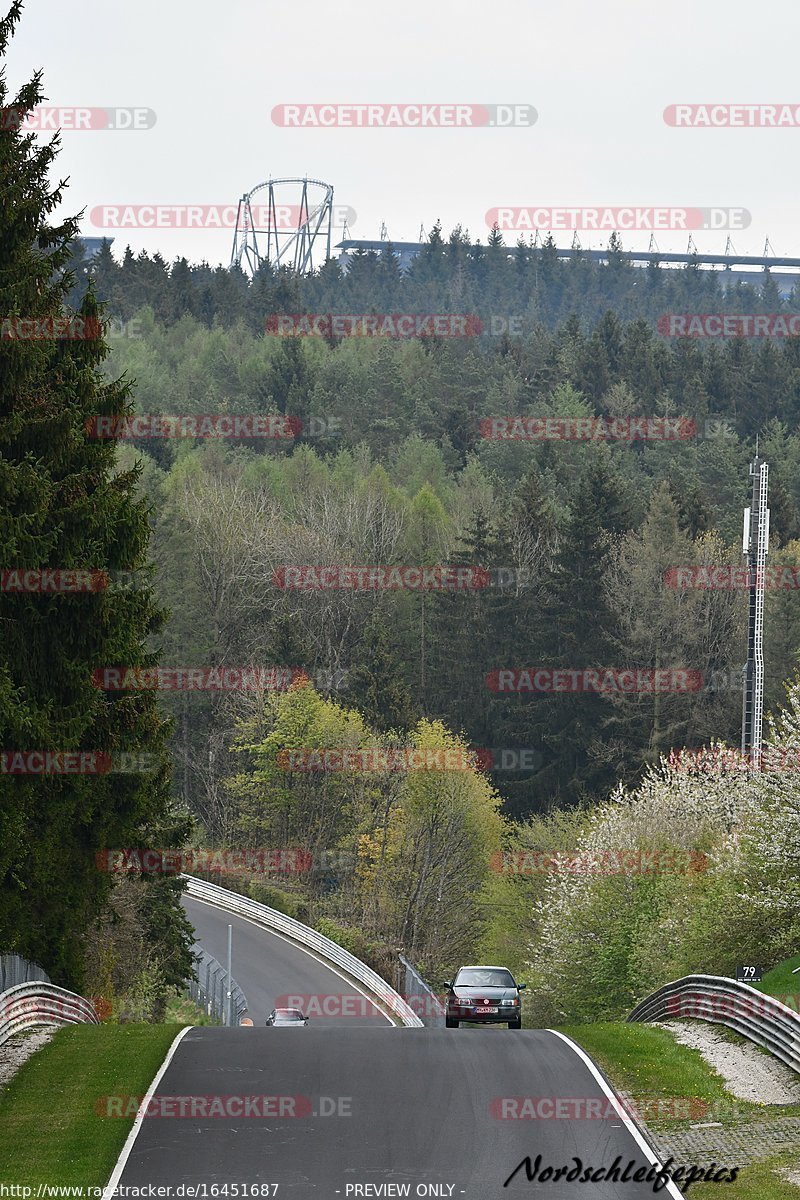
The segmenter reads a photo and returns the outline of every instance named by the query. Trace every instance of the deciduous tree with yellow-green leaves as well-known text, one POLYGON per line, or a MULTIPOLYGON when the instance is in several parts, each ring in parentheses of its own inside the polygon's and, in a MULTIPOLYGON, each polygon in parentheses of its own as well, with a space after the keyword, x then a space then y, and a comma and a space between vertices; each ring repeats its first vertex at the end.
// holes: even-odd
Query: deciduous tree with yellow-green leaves
POLYGON ((477 765, 467 743, 438 721, 420 720, 409 734, 371 731, 361 714, 319 694, 309 682, 298 682, 286 692, 265 696, 262 710, 240 725, 237 747, 243 758, 243 769, 227 783, 236 810, 238 832, 244 845, 300 848, 310 854, 309 890, 319 901, 322 882, 328 889, 321 906, 327 916, 348 921, 393 947, 401 946, 418 962, 436 970, 474 952, 482 937, 494 857, 502 844, 505 822, 500 813, 500 798, 477 765), (334 853, 348 866, 323 881, 313 867, 334 853))

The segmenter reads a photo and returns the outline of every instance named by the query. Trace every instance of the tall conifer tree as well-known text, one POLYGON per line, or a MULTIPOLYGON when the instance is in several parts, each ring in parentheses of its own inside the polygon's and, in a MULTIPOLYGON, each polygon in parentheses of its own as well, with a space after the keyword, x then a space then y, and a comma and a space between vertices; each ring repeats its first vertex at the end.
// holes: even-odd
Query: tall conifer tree
MULTIPOLYGON (((180 836, 169 811, 169 772, 164 743, 164 726, 153 691, 105 693, 93 681, 93 672, 105 667, 148 667, 157 661, 145 644, 163 621, 150 587, 73 592, 53 591, 51 581, 46 590, 0 593, 0 749, 7 754, 0 775, 0 950, 20 952, 44 966, 55 981, 81 986, 83 933, 104 908, 112 878, 96 864, 96 852, 163 836, 168 825, 180 836), (14 756, 32 751, 149 754, 147 773, 9 773, 7 765, 31 762, 14 756)), ((87 428, 95 416, 122 417, 133 411, 126 382, 105 382, 99 367, 108 353, 91 289, 72 328, 85 336, 62 338, 47 323, 64 317, 64 300, 73 283, 68 268, 77 221, 50 224, 65 185, 51 189, 48 178, 59 148, 59 138, 40 144, 13 116, 32 110, 43 100, 39 73, 12 98, 0 74, 0 79, 0 299, 0 566, 5 570, 136 571, 141 578, 149 540, 146 502, 136 496, 137 470, 115 473, 115 442, 90 436, 87 428)), ((0 24, 0 60, 4 58, 22 7, 17 1, 0 24)), ((163 892, 181 938, 185 937, 176 884, 167 883, 163 892)))

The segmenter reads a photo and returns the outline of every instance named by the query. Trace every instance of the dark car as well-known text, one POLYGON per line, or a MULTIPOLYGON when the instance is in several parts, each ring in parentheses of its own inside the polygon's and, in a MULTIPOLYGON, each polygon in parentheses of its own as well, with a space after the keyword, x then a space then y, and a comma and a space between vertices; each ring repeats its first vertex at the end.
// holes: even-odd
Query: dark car
POLYGON ((447 993, 445 1001, 445 1025, 449 1028, 457 1028, 461 1021, 484 1023, 506 1023, 509 1029, 521 1029, 521 1002, 520 991, 526 987, 525 983, 517 984, 508 968, 494 966, 465 966, 460 968, 453 981, 446 981, 447 993))
POLYGON ((266 1026, 300 1027, 308 1024, 308 1018, 298 1009, 279 1008, 272 1011, 266 1021, 266 1026))

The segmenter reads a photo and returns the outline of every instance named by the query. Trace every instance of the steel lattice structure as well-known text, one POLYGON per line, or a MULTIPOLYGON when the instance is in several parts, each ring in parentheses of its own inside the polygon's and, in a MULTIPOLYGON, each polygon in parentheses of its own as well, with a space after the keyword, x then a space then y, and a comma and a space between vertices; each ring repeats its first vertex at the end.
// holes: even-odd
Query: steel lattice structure
POLYGON ((768 464, 756 457, 751 464, 750 473, 753 480, 751 505, 744 512, 743 552, 747 557, 749 592, 748 635, 748 655, 743 684, 742 752, 751 755, 754 763, 759 764, 762 750, 763 693, 764 679, 763 640, 765 568, 769 543, 768 464))
POLYGON ((282 178, 260 183, 240 199, 230 263, 254 274, 263 263, 288 267, 297 273, 307 273, 330 257, 334 189, 332 185, 316 179, 282 178))

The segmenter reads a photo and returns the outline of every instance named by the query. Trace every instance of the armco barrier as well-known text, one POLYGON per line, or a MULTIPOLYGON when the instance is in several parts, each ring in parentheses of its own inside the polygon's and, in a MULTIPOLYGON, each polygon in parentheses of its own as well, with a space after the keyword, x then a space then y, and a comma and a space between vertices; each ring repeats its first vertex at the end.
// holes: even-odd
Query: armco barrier
POLYGON ((280 933, 298 945, 314 951, 323 959, 341 968, 352 978, 361 984, 379 1002, 377 1006, 396 1019, 405 1027, 422 1027, 423 1023, 398 993, 372 969, 333 941, 307 926, 265 905, 216 885, 185 875, 181 875, 187 883, 187 894, 231 913, 244 917, 269 930, 280 933))
POLYGON ((0 994, 0 1045, 17 1033, 33 1027, 85 1023, 100 1024, 93 1002, 74 993, 48 983, 32 982, 17 985, 0 994))
POLYGON ((690 975, 664 986, 642 1001, 627 1018, 629 1022, 692 1018, 724 1025, 772 1053, 793 1070, 800 1072, 800 1016, 781 1002, 749 986, 728 978, 703 975, 690 975))

